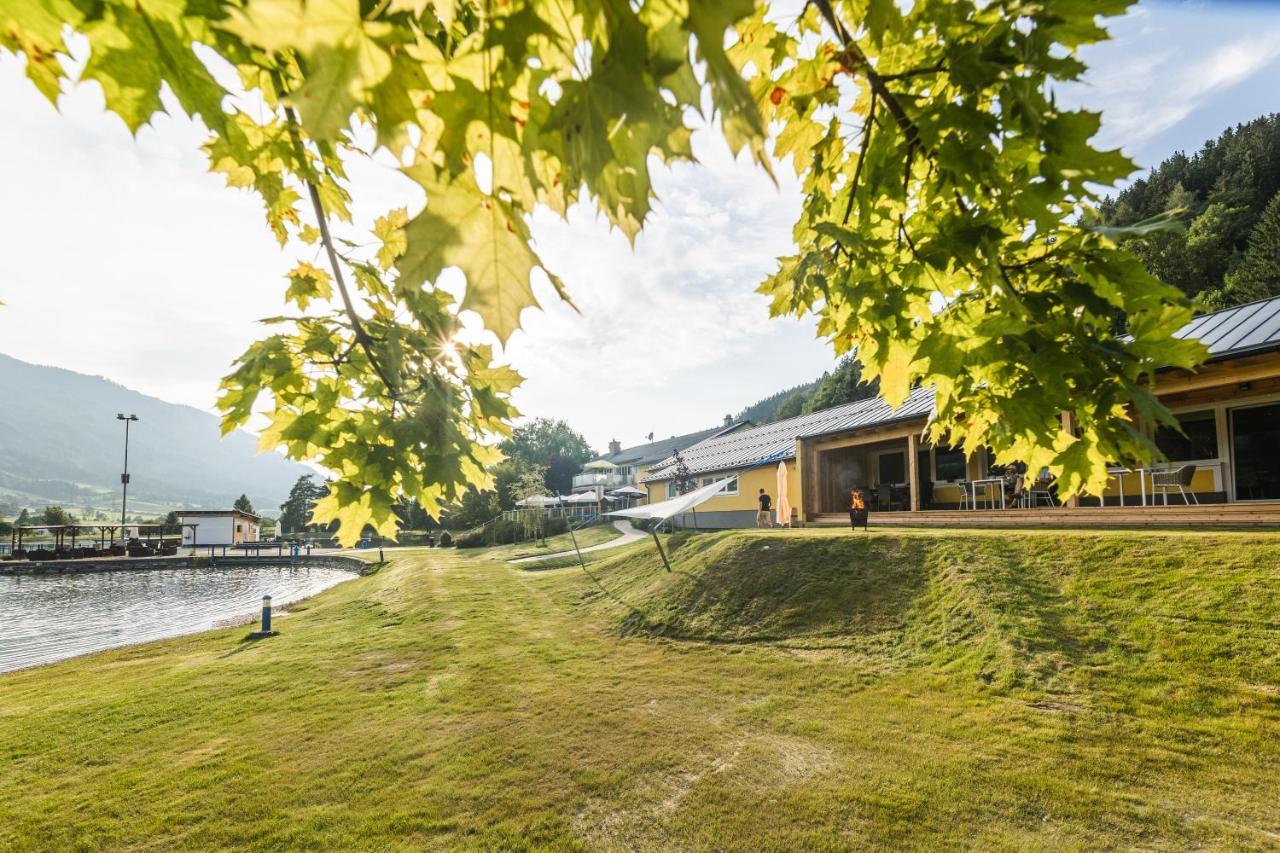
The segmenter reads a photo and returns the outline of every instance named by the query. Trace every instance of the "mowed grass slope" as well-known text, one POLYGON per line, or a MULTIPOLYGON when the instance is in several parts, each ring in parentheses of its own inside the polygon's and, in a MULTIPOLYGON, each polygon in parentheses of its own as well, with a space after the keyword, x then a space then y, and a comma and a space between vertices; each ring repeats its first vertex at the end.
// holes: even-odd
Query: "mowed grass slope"
POLYGON ((518 550, 402 552, 377 574, 329 590, 280 622, 282 636, 250 645, 242 627, 122 650, 0 677, 0 846, 23 848, 401 847, 822 849, 956 846, 1090 848, 1107 846, 1272 848, 1280 844, 1280 535, 861 531, 727 532, 670 540, 674 573, 664 572, 650 542, 589 555, 588 567, 525 572, 504 562, 518 550))

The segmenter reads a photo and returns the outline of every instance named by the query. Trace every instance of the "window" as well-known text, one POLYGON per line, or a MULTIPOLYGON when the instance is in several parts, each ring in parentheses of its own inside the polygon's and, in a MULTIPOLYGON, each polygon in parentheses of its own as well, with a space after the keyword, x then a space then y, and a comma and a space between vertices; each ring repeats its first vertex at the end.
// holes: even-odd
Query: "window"
POLYGON ((877 460, 878 476, 878 482, 886 484, 900 484, 906 482, 906 455, 902 452, 889 452, 879 455, 877 460))
POLYGON ((718 475, 720 476, 703 477, 700 482, 701 487, 709 486, 715 483, 728 479, 732 480, 731 484, 716 496, 734 496, 739 493, 739 489, 736 475, 718 475))
POLYGON ((1170 427, 1159 427, 1155 433, 1155 442, 1159 448, 1171 461, 1176 462, 1214 459, 1218 458, 1218 439, 1216 425, 1216 416, 1213 409, 1175 415, 1183 432, 1170 427))
POLYGON ((1280 403, 1231 410, 1232 435, 1236 496, 1236 500, 1272 500, 1280 498, 1280 454, 1275 453, 1280 437, 1280 403))
POLYGON ((956 481, 966 479, 967 472, 965 452, 961 449, 940 445, 934 449, 934 481, 956 481))

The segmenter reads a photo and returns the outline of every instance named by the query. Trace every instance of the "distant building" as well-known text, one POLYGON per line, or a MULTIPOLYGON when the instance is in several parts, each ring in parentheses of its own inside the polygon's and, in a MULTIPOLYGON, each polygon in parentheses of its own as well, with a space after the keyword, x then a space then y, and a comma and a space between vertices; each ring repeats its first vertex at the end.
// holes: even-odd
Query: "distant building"
POLYGON ((234 545, 259 541, 262 519, 258 516, 238 509, 209 511, 178 511, 179 523, 183 525, 183 546, 234 545))
POLYGON ((573 477, 573 489, 574 493, 600 490, 607 491, 626 486, 638 486, 650 467, 667 460, 678 450, 685 450, 707 439, 724 435, 752 425, 749 421, 737 422, 727 415, 722 425, 701 431, 649 442, 643 445, 625 448, 616 440, 609 443, 609 454, 596 461, 609 463, 615 467, 605 470, 586 471, 573 477))

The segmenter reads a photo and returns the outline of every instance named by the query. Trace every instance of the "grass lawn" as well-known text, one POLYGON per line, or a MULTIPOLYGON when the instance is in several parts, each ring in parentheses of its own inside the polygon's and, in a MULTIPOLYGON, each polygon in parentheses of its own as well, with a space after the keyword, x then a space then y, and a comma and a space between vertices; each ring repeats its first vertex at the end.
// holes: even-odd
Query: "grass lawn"
POLYGON ((678 848, 793 849, 989 847, 1275 848, 1280 842, 1280 535, 1118 533, 799 530, 720 533, 668 540, 675 572, 664 572, 650 541, 589 555, 588 569, 523 570, 505 564, 519 546, 482 551, 401 551, 376 574, 330 589, 278 623, 282 636, 249 644, 241 627, 120 650, 0 677, 0 846, 20 849, 179 848, 678 848))

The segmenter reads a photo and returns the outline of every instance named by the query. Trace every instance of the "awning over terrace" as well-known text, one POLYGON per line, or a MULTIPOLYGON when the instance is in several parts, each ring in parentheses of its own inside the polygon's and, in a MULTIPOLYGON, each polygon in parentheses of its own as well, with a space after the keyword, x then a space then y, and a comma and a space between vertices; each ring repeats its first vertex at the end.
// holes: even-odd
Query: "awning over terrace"
POLYGON ((604 511, 601 515, 613 517, 658 520, 649 528, 659 553, 668 572, 672 569, 655 531, 658 524, 676 515, 691 509, 713 497, 730 485, 731 479, 724 479, 680 496, 653 504, 623 509, 604 511))
POLYGON ((725 479, 671 499, 643 506, 607 511, 601 514, 606 516, 665 520, 693 508, 711 498, 730 485, 732 479, 725 479))

